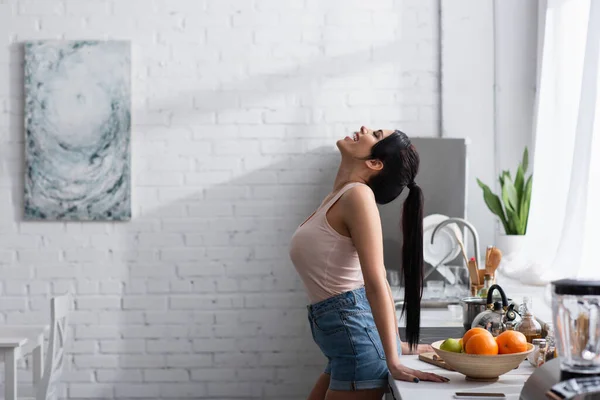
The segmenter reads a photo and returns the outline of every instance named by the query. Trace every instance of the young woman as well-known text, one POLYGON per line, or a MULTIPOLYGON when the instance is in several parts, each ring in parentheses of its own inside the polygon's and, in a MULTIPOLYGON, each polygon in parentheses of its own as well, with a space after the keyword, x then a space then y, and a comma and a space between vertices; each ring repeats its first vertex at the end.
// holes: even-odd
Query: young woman
POLYGON ((341 155, 341 161, 332 192, 306 221, 298 227, 291 240, 290 256, 305 286, 309 299, 308 316, 313 338, 329 362, 309 396, 309 400, 347 400, 380 399, 387 389, 389 372, 395 379, 416 382, 423 380, 441 382, 449 381, 445 377, 408 368, 401 363, 399 354, 426 351, 429 347, 418 346, 422 289, 423 241, 423 195, 414 180, 419 168, 419 156, 408 137, 400 131, 380 130, 374 131, 363 127, 352 136, 336 142, 341 155), (406 333, 408 344, 400 342, 394 303, 385 272, 381 223, 376 203, 386 204, 398 197, 405 187, 410 191, 403 207, 402 226, 403 235, 402 264, 405 289, 403 310, 406 314, 406 333))

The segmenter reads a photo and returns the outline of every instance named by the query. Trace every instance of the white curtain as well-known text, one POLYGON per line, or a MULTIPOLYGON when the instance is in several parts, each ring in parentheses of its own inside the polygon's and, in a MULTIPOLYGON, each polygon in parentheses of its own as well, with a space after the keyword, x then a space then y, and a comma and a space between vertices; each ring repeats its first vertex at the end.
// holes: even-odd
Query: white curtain
POLYGON ((505 274, 531 284, 544 284, 554 279, 567 277, 600 279, 600 109, 599 92, 600 0, 547 0, 541 6, 543 24, 539 67, 534 136, 533 188, 525 251, 521 258, 505 265, 505 274))

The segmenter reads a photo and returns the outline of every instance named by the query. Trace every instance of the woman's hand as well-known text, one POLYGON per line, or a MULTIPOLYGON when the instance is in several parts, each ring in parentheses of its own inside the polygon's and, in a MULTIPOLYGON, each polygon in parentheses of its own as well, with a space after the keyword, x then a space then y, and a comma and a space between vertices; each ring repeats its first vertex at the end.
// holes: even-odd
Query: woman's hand
POLYGON ((398 363, 389 368, 390 372, 394 379, 404 381, 417 383, 421 380, 425 381, 438 382, 447 382, 450 380, 445 377, 431 373, 415 370, 398 363))
POLYGON ((420 354, 430 352, 434 352, 434 351, 431 345, 427 344, 421 344, 417 346, 417 349, 416 354, 420 354))
POLYGON ((430 352, 434 352, 433 347, 432 349, 431 345, 425 344, 419 344, 416 349, 414 351, 409 348, 408 343, 404 342, 402 342, 402 354, 407 355, 413 355, 425 353, 430 352))

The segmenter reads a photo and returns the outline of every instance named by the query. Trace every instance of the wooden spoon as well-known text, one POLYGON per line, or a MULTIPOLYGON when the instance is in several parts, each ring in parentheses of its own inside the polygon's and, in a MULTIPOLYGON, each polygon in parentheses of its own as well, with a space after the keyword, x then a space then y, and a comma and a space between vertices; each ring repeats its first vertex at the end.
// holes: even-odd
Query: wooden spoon
POLYGON ((486 273, 490 274, 491 275, 494 280, 495 278, 495 272, 499 265, 501 261, 502 257, 502 253, 499 248, 495 247, 493 247, 490 252, 489 258, 489 262, 486 266, 486 273))
POLYGON ((474 285, 479 285, 479 276, 477 266, 475 259, 476 258, 471 258, 468 262, 468 267, 470 278, 471 284, 474 285))
POLYGON ((487 246, 485 256, 484 268, 486 269, 486 273, 487 273, 487 269, 489 264, 489 257, 494 246, 487 246))

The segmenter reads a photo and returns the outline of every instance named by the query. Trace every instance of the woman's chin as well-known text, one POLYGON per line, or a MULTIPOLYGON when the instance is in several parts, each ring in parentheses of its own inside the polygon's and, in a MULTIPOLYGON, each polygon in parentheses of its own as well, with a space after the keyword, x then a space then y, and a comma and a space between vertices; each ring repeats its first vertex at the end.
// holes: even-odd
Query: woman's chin
POLYGON ((354 141, 350 136, 346 136, 345 138, 341 139, 336 142, 339 148, 340 144, 342 146, 346 144, 350 144, 355 142, 354 141))

